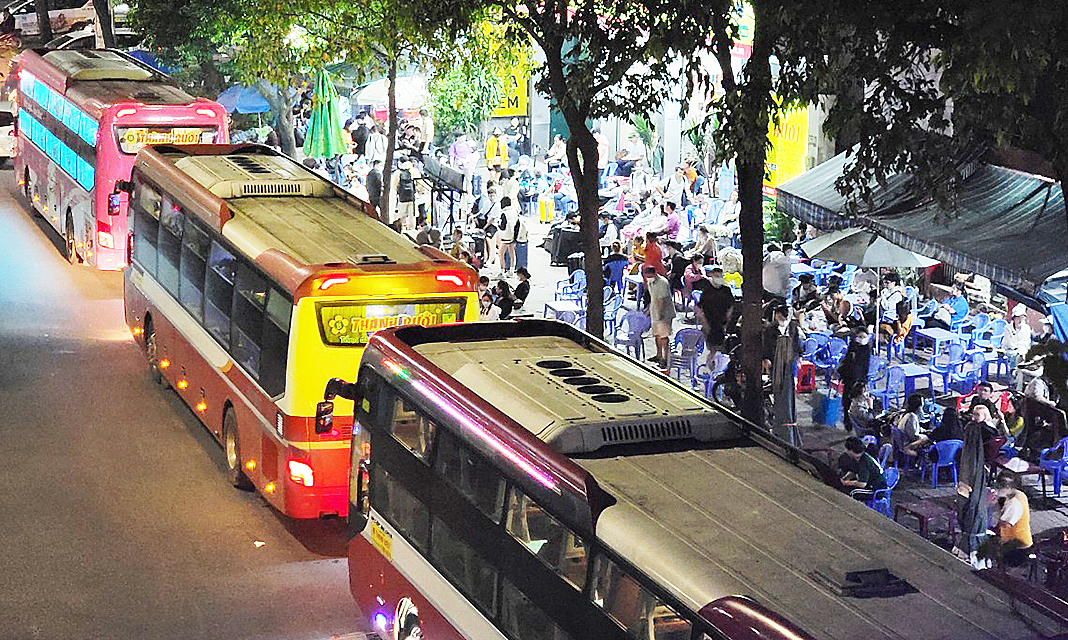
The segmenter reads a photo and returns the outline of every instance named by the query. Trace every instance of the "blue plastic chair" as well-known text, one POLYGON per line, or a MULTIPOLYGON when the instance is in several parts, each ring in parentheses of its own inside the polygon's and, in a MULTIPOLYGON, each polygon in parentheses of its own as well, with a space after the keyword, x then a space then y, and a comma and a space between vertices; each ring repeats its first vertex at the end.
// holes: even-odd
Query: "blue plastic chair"
POLYGON ((884 515, 891 519, 891 493, 898 483, 900 479, 900 470, 896 467, 889 467, 883 471, 884 478, 886 482, 887 487, 876 491, 869 497, 865 498, 863 501, 868 507, 884 515))
POLYGON ((1060 493, 1062 478, 1065 470, 1068 469, 1068 437, 1060 440, 1057 444, 1052 447, 1041 449, 1039 457, 1039 466, 1043 469, 1052 471, 1054 489, 1054 495, 1059 497, 1060 493), (1060 457, 1050 457, 1050 454, 1058 450, 1061 451, 1060 457))
POLYGON ((577 312, 568 310, 566 311, 562 311, 558 314, 557 319, 562 322, 572 325, 580 329, 585 329, 585 312, 577 312))
POLYGON ((887 468, 887 464, 893 452, 893 447, 892 443, 884 443, 880 448, 878 462, 881 468, 885 471, 887 468))
POLYGON ((905 361, 905 339, 898 340, 896 335, 886 341, 886 356, 888 361, 891 361, 895 355, 896 355, 899 360, 903 362, 905 361))
POLYGON ((644 332, 651 330, 651 319, 644 313, 637 310, 631 310, 626 313, 621 324, 621 330, 625 331, 626 337, 623 342, 626 353, 640 359, 644 357, 644 332))
POLYGON ((813 363, 817 371, 825 371, 826 381, 829 386, 833 376, 845 354, 848 346, 844 340, 836 337, 833 337, 828 340, 826 347, 817 351, 813 363))
POLYGON ((622 294, 624 289, 624 282, 623 278, 629 263, 624 260, 616 260, 608 264, 607 267, 609 273, 608 282, 618 293, 622 294))
POLYGON ((580 304, 586 290, 586 281, 585 272, 579 269, 570 274, 568 279, 557 282, 554 296, 554 300, 572 300, 580 304))
POLYGON ((937 488, 940 468, 951 467, 953 482, 955 487, 958 477, 958 471, 956 458, 963 445, 963 440, 950 439, 937 442, 933 445, 936 453, 936 460, 932 461, 927 457, 921 469, 921 480, 925 478, 928 468, 932 474, 932 488, 937 488))
POLYGON ((619 322, 619 315, 623 309, 621 296, 614 296, 606 302, 603 315, 605 326, 604 335, 611 336, 615 336, 619 322))
MULTIPOLYGON (((994 341, 1005 334, 1007 323, 1004 319, 998 319, 989 323, 984 330, 973 332, 972 339, 972 344, 976 347, 982 348, 988 350, 994 348, 994 341)), ((1000 346, 1000 339, 998 343, 1000 346)))
POLYGON ((937 310, 939 306, 937 300, 931 299, 925 303, 923 307, 918 308, 916 312, 918 318, 925 320, 931 318, 937 310))
POLYGON ((894 365, 887 368, 884 389, 873 390, 873 395, 880 398, 882 402, 882 406, 885 411, 890 405, 891 398, 895 407, 900 407, 899 396, 904 393, 905 381, 905 376, 904 369, 899 365, 894 365))
POLYGON ((951 343, 946 351, 936 357, 932 358, 929 364, 929 370, 932 374, 940 374, 943 384, 943 393, 948 392, 950 375, 958 369, 964 363, 964 346, 958 343, 951 343), (940 363, 944 356, 946 360, 945 364, 940 363))
POLYGON ((905 447, 910 442, 903 431, 896 427, 891 427, 891 441, 893 453, 894 466, 902 470, 906 470, 914 465, 918 465, 918 461, 916 456, 910 456, 905 453, 905 447))
POLYGON ((886 360, 878 356, 872 356, 869 361, 869 368, 867 376, 867 380, 869 385, 869 389, 874 390, 877 388, 877 382, 884 378, 888 363, 886 360))
POLYGON ((981 352, 976 352, 971 354, 971 358, 963 361, 957 370, 950 373, 950 388, 963 394, 970 393, 979 382, 985 381, 986 367, 986 356, 981 352))
POLYGON ((692 385, 695 381, 695 376, 697 368, 697 357, 701 352, 704 343, 702 330, 695 328, 684 328, 676 332, 669 357, 668 370, 670 376, 673 372, 679 381, 684 370, 690 375, 692 385))
POLYGON ((801 359, 807 360, 811 361, 819 349, 820 345, 819 341, 812 337, 807 337, 802 342, 802 350, 801 359))

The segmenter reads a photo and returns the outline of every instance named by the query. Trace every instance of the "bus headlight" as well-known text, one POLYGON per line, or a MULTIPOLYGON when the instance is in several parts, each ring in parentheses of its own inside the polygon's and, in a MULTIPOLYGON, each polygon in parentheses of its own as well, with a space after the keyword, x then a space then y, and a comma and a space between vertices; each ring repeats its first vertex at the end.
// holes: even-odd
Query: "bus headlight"
POLYGON ((308 464, 294 460, 288 460, 288 467, 291 480, 306 487, 310 487, 314 486, 314 476, 312 468, 308 464))

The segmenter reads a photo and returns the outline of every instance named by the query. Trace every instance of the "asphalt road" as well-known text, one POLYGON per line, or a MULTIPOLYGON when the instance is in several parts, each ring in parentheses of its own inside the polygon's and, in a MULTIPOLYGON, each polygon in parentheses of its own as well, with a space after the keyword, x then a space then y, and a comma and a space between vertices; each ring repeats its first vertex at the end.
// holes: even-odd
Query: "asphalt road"
POLYGON ((343 521, 291 521, 271 509, 256 494, 234 490, 224 479, 222 450, 174 393, 152 384, 144 360, 123 323, 121 275, 67 265, 62 256, 60 238, 15 195, 10 170, 0 172, 0 640, 199 638, 315 640, 358 632, 362 622, 348 590, 343 521))

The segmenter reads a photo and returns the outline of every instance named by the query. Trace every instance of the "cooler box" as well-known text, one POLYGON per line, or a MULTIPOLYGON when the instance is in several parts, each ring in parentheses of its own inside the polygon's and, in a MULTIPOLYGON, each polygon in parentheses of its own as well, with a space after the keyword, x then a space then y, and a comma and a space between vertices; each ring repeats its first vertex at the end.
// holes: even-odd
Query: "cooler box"
POLYGON ((842 420, 842 398, 838 395, 830 395, 824 390, 820 390, 812 395, 812 418, 814 424, 828 426, 834 426, 842 420))

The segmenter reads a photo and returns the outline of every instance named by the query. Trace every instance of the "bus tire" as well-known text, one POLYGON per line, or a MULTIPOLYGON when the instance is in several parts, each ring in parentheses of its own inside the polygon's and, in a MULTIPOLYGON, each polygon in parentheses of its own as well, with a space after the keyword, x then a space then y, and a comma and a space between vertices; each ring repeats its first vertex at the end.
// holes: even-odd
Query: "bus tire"
POLYGON ((146 355, 150 369, 152 380, 158 385, 163 385, 163 378, 161 373, 157 364, 158 352, 158 348, 157 339, 151 319, 147 319, 145 325, 144 330, 146 355))
POLYGON ((74 226, 72 217, 68 211, 65 224, 65 245, 66 257, 69 263, 73 265, 81 264, 82 260, 77 250, 74 226))
POLYGON ((251 491, 255 487, 243 471, 239 436, 236 415, 231 406, 224 411, 223 424, 223 445, 228 477, 230 482, 234 487, 244 491, 251 491))

